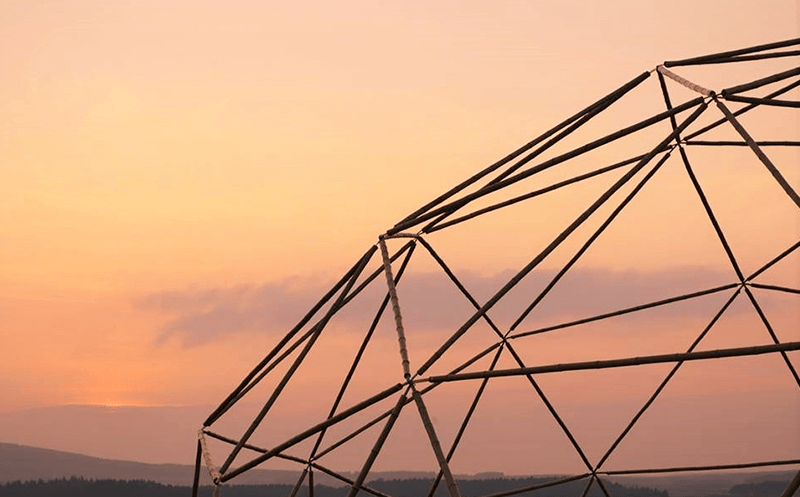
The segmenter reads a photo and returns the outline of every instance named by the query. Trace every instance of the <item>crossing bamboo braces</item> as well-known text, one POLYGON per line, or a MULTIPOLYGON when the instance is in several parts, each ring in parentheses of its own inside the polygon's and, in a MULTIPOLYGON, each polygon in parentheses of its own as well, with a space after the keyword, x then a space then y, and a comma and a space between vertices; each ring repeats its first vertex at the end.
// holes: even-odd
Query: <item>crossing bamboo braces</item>
MULTIPOLYGON (((738 118, 759 108, 786 114, 800 107, 799 98, 786 95, 800 86, 800 64, 716 92, 678 74, 671 68, 722 64, 798 61, 800 38, 665 63, 643 73, 417 209, 385 232, 205 419, 197 436, 193 496, 199 495, 201 467, 204 463, 217 493, 221 485, 273 458, 297 464, 300 471, 289 497, 299 496, 305 487, 311 497, 322 473, 350 487, 349 497, 365 492, 378 497, 393 497, 369 485, 370 473, 402 413, 415 411, 407 406, 413 402, 439 469, 426 496, 433 497, 443 480, 449 497, 461 497, 457 479, 450 467, 490 381, 502 377, 522 375, 586 467, 586 472, 487 496, 504 497, 583 480, 583 497, 596 485, 606 497, 613 497, 604 481, 607 477, 638 474, 715 471, 763 467, 800 466, 800 459, 746 462, 739 464, 608 470, 603 466, 686 362, 772 354, 779 355, 800 391, 800 377, 788 353, 800 350, 800 341, 781 341, 759 300, 762 294, 799 295, 800 288, 758 279, 769 269, 800 249, 800 239, 746 276, 690 159, 697 147, 747 147, 789 199, 800 210, 800 195, 766 151, 800 146, 800 140, 756 140, 738 118), (523 331, 518 330, 551 291, 665 164, 680 160, 735 276, 729 283, 523 331), (536 255, 489 298, 480 301, 433 246, 435 234, 565 188, 615 173, 621 175, 536 255), (725 300, 684 352, 556 364, 526 364, 516 345, 539 335, 567 331, 571 328, 683 302, 715 296, 725 300), (383 274, 387 286, 326 416, 314 425, 268 449, 250 441, 320 337, 329 332, 329 322, 383 274), (539 375, 670 363, 673 367, 596 463, 590 462, 581 445, 535 378, 539 375), (411 259, 430 257, 474 311, 417 369, 412 368, 406 339, 419 331, 407 328, 402 316, 402 280, 411 259), (547 153, 649 80, 656 73, 666 110, 542 161, 547 153), (362 401, 346 407, 342 402, 385 315, 393 314, 402 372, 391 386, 362 401), (491 317, 496 305, 591 219, 596 220, 602 207, 610 209, 607 215, 506 329, 491 317), (633 150, 627 159, 597 163, 592 169, 518 192, 525 180, 667 121, 670 131, 650 150, 633 150), (735 301, 745 298, 756 312, 772 343, 756 346, 697 351, 698 347, 735 301), (425 399, 442 384, 477 379, 474 394, 449 447, 443 446, 425 399), (281 370, 285 370, 255 418, 238 437, 228 437, 210 429, 267 377, 281 370), (350 478, 319 462, 374 427, 381 429, 356 477, 350 478), (487 324, 490 344, 445 374, 430 374, 431 369, 479 322, 487 324), (327 430, 369 409, 380 411, 331 442, 327 430), (699 97, 674 105, 668 88, 677 84, 699 93, 699 97), (208 444, 209 437, 231 448, 217 467, 208 444), (728 125, 741 140, 706 139, 709 132, 728 125), (307 458, 287 453, 306 440, 314 440, 307 458), (699 116, 714 111, 719 117, 709 124, 696 126, 699 116), (509 357, 516 368, 497 369, 501 357, 509 357), (776 87, 764 95, 747 93, 776 87), (501 196, 515 186, 515 196, 501 196), (469 370, 483 363, 485 370, 469 370)), ((789 497, 800 488, 800 468, 782 496, 789 497)))

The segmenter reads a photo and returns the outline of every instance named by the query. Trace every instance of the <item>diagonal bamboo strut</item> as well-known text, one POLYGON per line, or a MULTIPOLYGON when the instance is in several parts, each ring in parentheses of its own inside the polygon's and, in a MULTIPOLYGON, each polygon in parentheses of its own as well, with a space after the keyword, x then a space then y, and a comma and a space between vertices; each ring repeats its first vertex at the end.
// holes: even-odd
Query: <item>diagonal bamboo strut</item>
POLYGON ((799 471, 790 482, 787 487, 781 495, 781 497, 792 497, 800 488, 800 471, 799 471))
POLYGON ((392 410, 388 420, 380 434, 361 469, 360 473, 353 483, 347 497, 355 497, 361 488, 390 432, 394 425, 399 415, 407 397, 407 391, 403 394, 399 398, 392 410))
POLYGON ((515 183, 556 165, 576 157, 657 123, 672 115, 691 109, 703 104, 703 96, 682 104, 671 111, 663 112, 586 144, 573 150, 517 173, 499 182, 481 189, 426 213, 420 216, 412 222, 400 223, 391 229, 387 231, 387 235, 392 235, 442 214, 453 211, 476 199, 515 183))
POLYGON ((586 485, 583 490, 580 497, 586 497, 595 479, 595 475, 593 474, 588 480, 586 485))
POLYGON ((310 351, 327 323, 336 311, 338 306, 348 294, 374 253, 374 247, 362 257, 359 264, 329 312, 325 316, 316 326, 315 332, 283 377, 270 396, 268 400, 245 432, 240 441, 231 452, 220 469, 220 473, 224 474, 250 437, 274 404, 291 378, 310 351))
POLYGON ((578 176, 555 183, 551 185, 520 196, 485 207, 446 222, 438 223, 425 232, 432 233, 497 210, 559 189, 612 171, 636 162, 642 159, 644 155, 640 155, 578 176))
POLYGON ((750 97, 735 95, 727 95, 726 100, 730 101, 753 104, 789 108, 800 108, 800 102, 796 101, 779 100, 775 99, 759 98, 750 97))
POLYGON ((511 325, 509 332, 514 331, 529 314, 552 289, 599 237, 650 180, 667 160, 671 155, 672 150, 668 150, 665 154, 620 203, 574 255, 559 271, 543 290, 539 294, 534 300, 511 325))
POLYGON ((433 450, 441 471, 445 479, 448 491, 451 497, 461 497, 461 494, 450 470, 448 462, 445 457, 428 412, 423 400, 421 396, 415 387, 414 383, 410 381, 409 385, 414 400, 431 444, 433 450))
MULTIPOLYGON (((771 338, 776 345, 781 344, 769 321, 758 303, 755 297, 749 288, 745 286, 745 292, 768 332, 771 338)), ((794 378, 799 388, 800 388, 800 376, 793 365, 785 351, 781 351, 781 355, 790 372, 794 378)))
POLYGON ((680 147, 680 153, 686 171, 713 227, 719 240, 722 245, 733 268, 740 282, 744 282, 745 278, 726 238, 708 201, 706 196, 697 179, 691 166, 684 148, 680 147))
POLYGON ((285 335, 271 351, 240 383, 206 420, 204 421, 203 426, 210 426, 232 406, 238 394, 250 384, 253 379, 280 351, 311 319, 350 279, 360 264, 363 256, 312 308, 298 323, 290 332, 285 335))
MULTIPOLYGON (((309 461, 285 454, 277 454, 275 457, 299 463, 304 465, 304 470, 297 484, 298 490, 305 478, 306 473, 310 466, 321 471, 350 485, 354 481, 344 476, 337 473, 313 461, 309 461)), ((232 445, 236 445, 237 440, 208 431, 204 431, 206 435, 232 445)), ((368 486, 364 485, 360 488, 365 491, 379 497, 390 497, 385 494, 368 486)), ((249 444, 245 444, 244 448, 263 454, 269 452, 269 449, 264 448, 249 444)))
MULTIPOLYGON (((649 76, 649 73, 644 73, 638 78, 627 85, 627 89, 623 88, 624 92, 618 94, 613 98, 599 105, 587 113, 577 121, 545 143, 508 168, 481 188, 478 192, 497 184, 540 155, 564 138, 569 135, 590 120, 608 108, 631 89, 649 76)), ((424 227, 422 228, 422 232, 432 232, 433 228, 445 219, 456 212, 460 208, 456 208, 443 213, 424 227)))
POLYGON ((308 472, 308 467, 305 467, 301 473, 301 474, 290 494, 289 497, 296 497, 297 494, 302 486, 302 482, 303 483, 308 472))
MULTIPOLYGON (((312 467, 337 479, 348 485, 353 485, 355 481, 345 476, 335 472, 326 467, 319 464, 315 462, 310 463, 312 467)), ((360 489, 377 497, 392 497, 376 489, 367 485, 361 485, 360 489)))
POLYGON ((632 89, 648 77, 650 73, 643 73, 625 85, 595 102, 521 147, 504 158, 466 180, 417 210, 402 220, 395 227, 405 223, 410 226, 417 217, 435 207, 494 171, 517 158, 524 153, 562 129, 610 100, 616 100, 632 89))
POLYGON ((749 286, 756 288, 783 292, 796 294, 800 294, 800 289, 797 289, 780 286, 774 285, 754 283, 749 283, 749 286))
MULTIPOLYGON (((345 377, 327 417, 328 420, 335 414, 366 349, 382 317, 390 298, 388 291, 375 315, 371 324, 352 362, 349 370, 345 377)), ((412 246, 410 250, 408 251, 394 280, 395 284, 399 282, 414 252, 415 246, 412 246)), ((310 454, 309 460, 313 460, 318 450, 327 431, 324 429, 320 433, 310 454)))
POLYGON ((788 40, 766 44, 713 54, 674 61, 668 61, 664 63, 666 67, 715 63, 719 61, 742 55, 798 45, 800 44, 800 38, 796 38, 788 40))
POLYGON ((489 494, 482 496, 483 497, 506 497, 532 491, 564 484, 583 479, 591 476, 591 472, 586 474, 571 476, 545 482, 515 489, 489 494))
MULTIPOLYGON (((388 410, 367 423, 326 448, 315 457, 318 459, 367 430, 391 414, 391 410, 388 410)), ((451 371, 450 375, 465 369, 498 348, 501 344, 494 344, 451 371)), ((423 395, 438 386, 438 384, 432 384, 419 392, 423 395)), ((409 398, 406 403, 412 402, 414 400, 409 398)))
POLYGON ((395 320, 396 330, 398 337, 403 372, 405 380, 409 380, 411 376, 410 370, 410 366, 401 312, 395 284, 395 280, 393 275, 387 247, 384 239, 380 237, 378 242, 383 262, 383 267, 393 312, 395 320))
MULTIPOLYGON (((454 343, 476 322, 522 279, 536 267, 568 237, 574 231, 637 173, 656 155, 668 147, 669 143, 677 136, 678 132, 672 132, 637 164, 613 185, 591 205, 552 242, 538 255, 505 285, 452 335, 419 369, 418 374, 422 374, 454 343)), ((697 109, 679 126, 679 132, 693 122, 707 107, 706 102, 701 102, 697 109)))
MULTIPOLYGON (((731 124, 747 143, 755 154, 798 207, 800 208, 800 197, 779 171, 758 146, 750 135, 742 126, 725 105, 719 100, 715 100, 716 104, 731 124)), ((800 67, 797 72, 800 73, 800 67)))
MULTIPOLYGON (((645 412, 654 402, 683 364, 683 361, 679 361, 673 367, 654 392, 626 426, 625 428, 606 451, 596 466, 596 469, 600 469, 617 447, 638 421, 645 412)), ((741 285, 723 305, 689 347, 686 352, 691 354, 708 333, 741 292, 741 285)))
MULTIPOLYGON (((691 141, 683 141, 682 144, 688 146, 739 146, 746 147, 750 145, 744 141, 718 141, 696 140, 691 141)), ((789 147, 795 147, 800 146, 800 141, 757 141, 756 144, 760 147, 772 147, 776 146, 789 147)))
MULTIPOLYGON (((687 135, 684 139, 689 140, 708 132, 726 122, 728 121, 723 117, 704 127, 687 135)), ((770 93, 763 98, 770 99, 781 95, 799 86, 800 86, 800 79, 799 79, 775 91, 770 93)), ((737 117, 759 106, 755 104, 749 104, 734 112, 733 115, 737 117)))
POLYGON ((741 469, 776 466, 800 464, 800 458, 794 460, 764 461, 749 463, 730 464, 724 465, 699 466, 661 468, 634 469, 626 470, 613 470, 599 472, 602 474, 610 476, 623 475, 654 474, 680 472, 695 472, 714 471, 734 469, 741 469))
POLYGON ((784 342, 777 344, 725 349, 719 349, 688 353, 680 353, 633 357, 620 359, 554 364, 521 368, 497 370, 491 372, 485 371, 436 376, 418 379, 417 382, 430 382, 434 383, 454 381, 461 381, 487 378, 541 374, 558 372, 603 369, 677 362, 759 355, 780 352, 800 350, 800 342, 784 342))
MULTIPOLYGON (((753 61, 777 58, 792 57, 800 55, 800 50, 789 50, 785 51, 768 53, 758 53, 751 55, 744 55, 715 59, 704 63, 706 64, 717 64, 736 63, 749 61, 753 61)), ((699 64, 679 64, 682 65, 701 65, 699 64)), ((666 62, 665 67, 671 67, 666 62)))
POLYGON ((795 243, 780 254, 760 268, 748 277, 745 281, 749 282, 760 275, 768 269, 776 264, 792 253, 796 249, 800 248, 800 239, 795 243))
POLYGON ((720 92, 724 99, 732 95, 755 89, 795 76, 800 75, 800 66, 792 69, 775 74, 747 83, 724 89, 720 92))
POLYGON ((673 80, 689 89, 698 93, 706 97, 710 97, 713 93, 712 91, 685 79, 679 76, 668 69, 662 65, 657 66, 657 71, 661 74, 673 80))
POLYGON ((402 390, 403 384, 399 383, 359 403, 329 419, 312 427, 284 442, 271 449, 267 452, 235 469, 228 471, 221 477, 221 481, 227 481, 248 470, 279 454, 286 449, 297 444, 319 432, 323 429, 337 423, 390 396, 402 390))
MULTIPOLYGON (((462 438, 488 383, 488 380, 483 380, 480 385, 454 439, 446 457, 447 462, 450 462, 462 438)), ((433 497, 443 476, 443 472, 440 470, 434 480, 427 496, 428 497, 433 497)), ((503 350, 503 346, 501 344, 488 369, 489 370, 494 370, 503 350)))
POLYGON ((509 336, 510 339, 515 339, 562 329, 587 323, 610 318, 638 311, 657 307, 681 301, 704 296, 735 288, 741 283, 731 283, 728 284, 661 300, 635 306, 590 317, 568 322, 519 333, 509 336))

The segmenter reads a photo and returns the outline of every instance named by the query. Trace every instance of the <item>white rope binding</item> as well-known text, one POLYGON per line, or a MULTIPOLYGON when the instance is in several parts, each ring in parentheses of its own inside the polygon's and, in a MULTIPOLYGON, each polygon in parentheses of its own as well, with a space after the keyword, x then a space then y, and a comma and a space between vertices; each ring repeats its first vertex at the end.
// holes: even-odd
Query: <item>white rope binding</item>
POLYGON ((221 476, 218 470, 214 464, 207 446, 207 442, 202 428, 198 432, 198 439, 200 443, 204 460, 210 476, 216 488, 215 491, 215 496, 219 495, 219 484, 221 476))
POLYGON ((379 238, 379 245, 383 261, 384 271, 386 277, 389 294, 392 307, 395 318, 396 330, 397 332, 404 375, 407 381, 411 377, 410 370, 410 363, 406 346, 406 342, 398 298, 387 247, 384 238, 379 238))
POLYGON ((711 91, 703 87, 685 79, 670 71, 662 65, 658 65, 657 68, 658 72, 667 77, 692 90, 701 94, 706 97, 710 97, 712 93, 711 91))

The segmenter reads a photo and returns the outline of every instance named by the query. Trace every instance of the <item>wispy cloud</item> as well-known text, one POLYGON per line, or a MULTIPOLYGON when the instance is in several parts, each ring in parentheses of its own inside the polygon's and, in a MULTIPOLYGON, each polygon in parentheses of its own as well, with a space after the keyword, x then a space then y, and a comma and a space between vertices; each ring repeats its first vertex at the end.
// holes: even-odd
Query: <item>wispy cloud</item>
MULTIPOLYGON (((287 332, 327 290, 329 283, 294 278, 271 283, 223 288, 176 290, 150 294, 136 301, 137 307, 165 312, 170 316, 160 330, 155 345, 160 345, 171 339, 179 339, 185 347, 198 346, 232 334, 269 334, 278 336, 287 332)), ((535 310, 521 328, 551 323, 560 320, 580 318, 734 282, 731 274, 701 267, 687 267, 677 269, 648 272, 615 272, 598 269, 576 269, 568 273, 553 289, 535 310)), ((411 322, 419 323, 431 332, 450 331, 473 312, 473 308, 445 275, 438 273, 408 273, 398 287, 404 316, 411 322)), ((542 271, 529 276, 492 311, 492 318, 506 326, 527 307, 554 275, 552 271, 542 271)), ((377 279, 337 317, 338 323, 361 328, 372 319, 386 290, 383 277, 377 279)), ((494 294, 513 274, 509 271, 487 276, 467 272, 460 276, 465 287, 482 303, 494 294)), ((679 305, 663 307, 660 315, 711 316, 714 311, 703 301, 690 301, 679 305)))

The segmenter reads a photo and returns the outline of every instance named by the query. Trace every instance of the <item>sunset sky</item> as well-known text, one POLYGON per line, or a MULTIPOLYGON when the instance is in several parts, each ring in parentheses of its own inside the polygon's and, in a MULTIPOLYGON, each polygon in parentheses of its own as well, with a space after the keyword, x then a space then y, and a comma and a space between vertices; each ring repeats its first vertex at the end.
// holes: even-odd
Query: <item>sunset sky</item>
MULTIPOLYGON (((567 2, 443 2, 83 1, 5 0, 0 11, 0 416, 49 406, 82 405, 213 408, 288 329, 388 228, 426 202, 659 62, 800 37, 800 6, 793 0, 766 0, 758 4, 737 0, 646 2, 622 0, 567 2)), ((590 298, 578 317, 655 298, 731 282, 730 269, 697 199, 679 201, 685 175, 676 159, 661 181, 616 235, 610 233, 532 322, 561 319, 571 295, 596 285, 598 298, 590 298), (602 300, 603 288, 627 285, 618 300, 602 300), (652 276, 667 282, 656 289, 646 282, 652 276)), ((601 190, 586 187, 527 207, 457 236, 430 240, 483 299, 536 254, 534 248, 560 232, 601 190)), ((800 238, 800 217, 760 164, 741 149, 719 156, 734 162, 746 157, 752 169, 698 170, 747 272, 752 272, 800 238)), ((665 313, 645 341, 622 335, 597 344, 584 336, 530 352, 540 363, 683 351, 724 300, 724 294, 709 307, 665 313), (691 327, 673 347, 665 336, 677 322, 691 327), (568 345, 569 358, 555 353, 568 345)), ((711 410, 748 393, 781 410, 783 419, 800 420, 800 395, 790 382, 786 398, 780 360, 774 370, 757 366, 741 380, 727 385, 725 368, 697 375, 697 381, 723 399, 704 407, 711 410)), ((433 320, 419 327, 434 338, 417 339, 425 351, 460 323, 423 295, 440 295, 442 305, 451 303, 429 264, 409 279, 408 298, 433 320)), ((604 134, 665 109, 655 76, 629 105, 575 140, 604 134)), ((595 392, 595 412, 614 412, 613 405, 635 406, 634 392, 649 392, 666 369, 653 368, 622 391, 595 392)), ((761 139, 800 139, 798 112, 784 110, 775 117, 745 121, 761 139)), ((800 299, 765 296, 786 341, 799 340, 800 299)), ((770 74, 755 68, 683 71, 715 90, 770 74)), ((727 325, 734 338, 704 348, 763 344, 766 333, 751 341, 737 330, 761 326, 743 300, 727 325)), ((543 382, 577 419, 579 415, 584 380, 569 376, 543 382)), ((772 156, 795 188, 800 189, 799 153, 781 151, 772 156)), ((796 254, 773 274, 775 284, 800 287, 800 256, 796 254)), ((136 452, 138 459, 192 463, 193 440, 184 452, 136 452)), ((776 458, 800 455, 800 433, 796 435, 776 458)), ((53 446, 109 456, 101 446, 63 444, 53 446)), ((327 388, 310 372, 301 378, 310 393, 327 388)), ((482 413, 489 426, 511 397, 497 394, 497 413, 482 413)), ((368 314, 357 308, 337 326, 345 328, 368 314)), ((294 415, 302 419, 304 393, 298 388, 294 415)), ((655 144, 669 129, 664 127, 640 142, 655 144)), ((549 274, 567 259, 561 255, 542 269, 549 274)), ((466 458, 460 468, 469 473, 482 465, 466 458)), ((335 361, 339 349, 334 340, 324 360, 335 361)), ((386 347, 396 354, 393 332, 387 327, 386 347)), ((689 395, 691 375, 673 393, 689 395)), ((748 431, 735 418, 725 430, 748 431)), ((694 97, 683 89, 675 89, 676 100, 694 97)), ((607 426, 597 418, 585 430, 607 426)), ((719 160, 698 150, 697 159, 719 160)))

